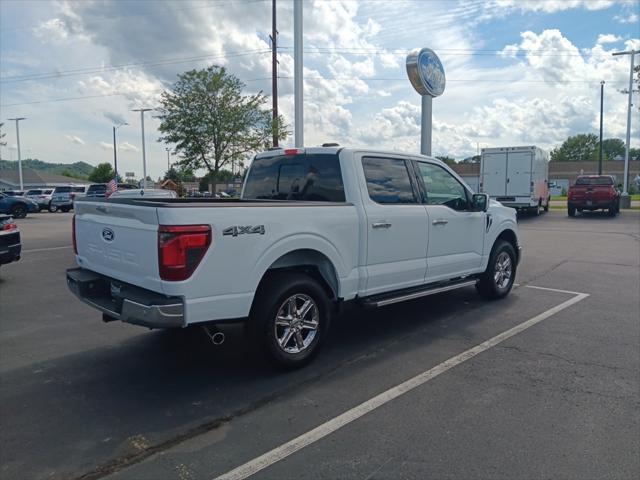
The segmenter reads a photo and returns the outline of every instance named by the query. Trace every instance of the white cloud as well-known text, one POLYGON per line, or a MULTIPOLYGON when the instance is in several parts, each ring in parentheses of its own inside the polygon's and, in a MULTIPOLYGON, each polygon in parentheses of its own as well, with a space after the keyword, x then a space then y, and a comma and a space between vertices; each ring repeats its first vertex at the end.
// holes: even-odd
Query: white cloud
POLYGON ((485 2, 485 8, 490 9, 518 10, 522 12, 540 12, 551 13, 578 8, 582 8, 593 11, 598 10, 607 9, 615 4, 615 0, 490 0, 485 2))
POLYGON ((52 18, 39 24, 39 26, 34 29, 34 33, 37 37, 47 40, 45 41, 56 40, 60 41, 67 39, 69 35, 64 21, 58 18, 52 18))
POLYGON ((622 40, 622 37, 612 34, 599 34, 596 42, 597 44, 601 44, 616 43, 622 40))
POLYGON ((616 15, 612 18, 615 20, 619 23, 624 24, 633 24, 638 22, 640 18, 639 15, 635 13, 632 13, 627 16, 620 15, 616 15))
POLYGON ((101 141, 100 140, 99 145, 103 150, 109 150, 113 151, 113 144, 101 141))
POLYGON ((77 136, 69 134, 66 134, 65 137, 68 140, 73 143, 80 145, 85 145, 85 141, 80 138, 77 136))
POLYGON ((127 151, 137 152, 139 151, 138 147, 135 146, 127 142, 122 143, 118 145, 118 150, 129 152, 127 151))

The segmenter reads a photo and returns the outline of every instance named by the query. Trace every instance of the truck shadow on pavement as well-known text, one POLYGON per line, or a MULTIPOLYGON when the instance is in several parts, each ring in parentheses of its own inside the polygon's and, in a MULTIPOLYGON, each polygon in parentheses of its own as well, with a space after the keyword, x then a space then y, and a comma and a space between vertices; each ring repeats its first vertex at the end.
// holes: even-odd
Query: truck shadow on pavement
MULTIPOLYGON (((366 310, 350 306, 333 322, 332 329, 322 352, 315 362, 301 370, 286 373, 276 372, 245 344, 241 325, 231 325, 224 328, 228 340, 216 348, 200 328, 172 331, 144 332, 113 346, 95 349, 7 372, 1 376, 3 385, 0 396, 5 414, 0 442, 4 452, 6 474, 36 478, 70 478, 89 472, 107 472, 116 464, 143 456, 154 448, 211 428, 257 408, 283 395, 302 388, 346 366, 357 375, 361 360, 377 356, 386 359, 395 352, 386 348, 417 336, 420 349, 443 336, 474 337, 467 329, 487 316, 473 314, 474 310, 486 305, 476 294, 472 287, 447 294, 376 310, 366 310)), ((504 307, 518 301, 513 295, 500 302, 504 307)))

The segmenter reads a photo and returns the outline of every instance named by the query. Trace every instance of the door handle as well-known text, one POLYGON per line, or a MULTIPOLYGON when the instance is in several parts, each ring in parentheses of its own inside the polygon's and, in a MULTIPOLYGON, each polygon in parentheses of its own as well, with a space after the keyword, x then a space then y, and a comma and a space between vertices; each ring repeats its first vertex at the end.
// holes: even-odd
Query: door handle
POLYGON ((435 219, 437 220, 433 220, 432 223, 434 225, 445 225, 449 222, 447 220, 443 219, 435 219))
POLYGON ((391 227, 392 225, 391 223, 385 222, 374 222, 376 223, 372 223, 372 228, 377 229, 383 228, 387 229, 391 227))

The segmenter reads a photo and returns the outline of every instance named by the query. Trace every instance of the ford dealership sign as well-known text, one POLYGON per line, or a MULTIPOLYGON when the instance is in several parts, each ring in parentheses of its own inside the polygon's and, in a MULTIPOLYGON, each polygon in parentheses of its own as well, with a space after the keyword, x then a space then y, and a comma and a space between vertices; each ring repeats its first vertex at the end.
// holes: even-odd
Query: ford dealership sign
POLYGON ((412 51, 407 57, 406 62, 407 73, 412 84, 416 91, 421 95, 428 95, 435 98, 444 92, 446 82, 444 69, 438 57, 434 51, 428 48, 412 51))

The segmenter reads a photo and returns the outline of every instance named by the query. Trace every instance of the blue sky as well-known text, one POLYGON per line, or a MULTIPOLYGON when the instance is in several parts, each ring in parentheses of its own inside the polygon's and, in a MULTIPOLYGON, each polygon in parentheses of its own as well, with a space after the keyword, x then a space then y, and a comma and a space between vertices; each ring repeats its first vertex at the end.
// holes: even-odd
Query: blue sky
MULTIPOLYGON (((626 126, 626 97, 618 92, 628 83, 629 57, 611 57, 613 51, 640 47, 640 3, 636 0, 305 0, 305 138, 307 146, 334 140, 346 145, 414 151, 419 149, 420 100, 405 77, 404 58, 410 49, 429 46, 439 54, 448 76, 445 93, 434 101, 433 153, 462 158, 475 154, 477 147, 534 144, 550 149, 572 133, 597 132, 599 117, 599 82, 605 80, 605 135, 624 138, 626 126)), ((267 39, 270 29, 270 0, 116 1, 0 1, 0 114, 9 144, 1 150, 2 158, 16 158, 14 129, 5 119, 16 116, 29 117, 21 126, 22 156, 67 163, 81 160, 94 164, 112 160, 111 126, 121 120, 131 124, 119 130, 119 162, 123 169, 141 174, 141 145, 139 117, 131 109, 157 105, 159 95, 184 70, 215 64, 224 65, 246 83, 248 92, 260 90, 270 95, 270 57, 267 39)), ((288 123, 293 124, 292 0, 278 0, 280 43, 280 107, 288 123)), ((154 178, 166 169, 166 145, 158 144, 157 121, 150 116, 145 121, 148 168, 154 178)), ((638 109, 632 119, 634 144, 638 146, 638 109)))

